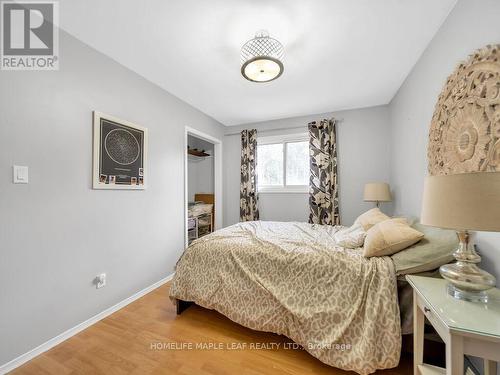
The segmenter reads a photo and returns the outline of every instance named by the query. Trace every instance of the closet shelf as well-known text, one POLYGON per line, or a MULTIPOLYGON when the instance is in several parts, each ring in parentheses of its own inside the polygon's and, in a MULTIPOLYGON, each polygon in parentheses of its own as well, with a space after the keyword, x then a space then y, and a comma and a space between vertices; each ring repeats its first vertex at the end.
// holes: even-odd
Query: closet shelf
POLYGON ((207 157, 211 156, 211 155, 203 151, 198 150, 196 149, 192 149, 188 148, 187 153, 188 151, 188 154, 193 156, 200 157, 207 157))

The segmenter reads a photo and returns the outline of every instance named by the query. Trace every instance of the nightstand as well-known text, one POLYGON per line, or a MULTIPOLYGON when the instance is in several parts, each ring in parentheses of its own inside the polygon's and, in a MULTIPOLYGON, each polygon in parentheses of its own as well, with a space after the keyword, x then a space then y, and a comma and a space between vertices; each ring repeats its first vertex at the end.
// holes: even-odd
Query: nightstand
POLYGON ((496 362, 500 361, 500 290, 495 288, 489 291, 489 303, 475 303, 455 299, 446 292, 447 282, 442 279, 408 275, 406 279, 413 288, 414 320, 414 375, 438 374, 459 375, 464 375, 464 354, 484 358, 485 375, 496 375, 496 362), (424 323, 425 317, 430 322, 446 345, 446 369, 440 368, 423 363, 424 323))

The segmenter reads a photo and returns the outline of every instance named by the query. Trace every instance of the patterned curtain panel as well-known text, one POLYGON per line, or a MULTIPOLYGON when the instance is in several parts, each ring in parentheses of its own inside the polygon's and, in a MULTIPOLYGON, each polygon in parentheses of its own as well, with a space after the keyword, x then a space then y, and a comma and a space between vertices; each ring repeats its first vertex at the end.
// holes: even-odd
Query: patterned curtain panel
POLYGON ((259 220, 257 184, 256 170, 257 154, 257 132, 256 128, 251 130, 243 130, 241 133, 241 165, 240 170, 241 174, 240 191, 240 221, 254 221, 259 220))
POLYGON ((323 120, 319 122, 314 121, 308 124, 310 141, 309 145, 310 153, 310 171, 309 204, 310 208, 309 223, 325 224, 332 225, 340 225, 340 220, 338 198, 338 187, 336 137, 336 120, 332 118, 323 120))

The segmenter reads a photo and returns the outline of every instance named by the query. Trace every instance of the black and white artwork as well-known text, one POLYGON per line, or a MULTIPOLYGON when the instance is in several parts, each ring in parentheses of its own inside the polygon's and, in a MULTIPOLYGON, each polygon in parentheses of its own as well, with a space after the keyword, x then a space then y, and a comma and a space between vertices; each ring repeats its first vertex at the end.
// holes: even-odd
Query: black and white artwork
POLYGON ((93 183, 94 189, 144 189, 147 181, 147 169, 146 165, 147 155, 147 129, 132 123, 109 116, 98 112, 94 112, 94 160, 93 183))

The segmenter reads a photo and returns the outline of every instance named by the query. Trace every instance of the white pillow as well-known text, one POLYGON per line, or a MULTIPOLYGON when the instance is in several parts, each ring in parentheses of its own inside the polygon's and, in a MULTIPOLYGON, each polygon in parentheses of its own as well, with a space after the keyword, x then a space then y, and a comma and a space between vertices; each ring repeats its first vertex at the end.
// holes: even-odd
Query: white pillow
POLYGON ((367 234, 363 227, 361 223, 355 223, 350 227, 346 229, 341 230, 334 235, 334 239, 337 245, 342 247, 351 249, 358 248, 363 246, 366 235, 367 234))

